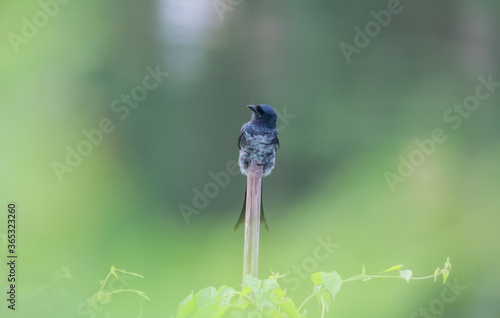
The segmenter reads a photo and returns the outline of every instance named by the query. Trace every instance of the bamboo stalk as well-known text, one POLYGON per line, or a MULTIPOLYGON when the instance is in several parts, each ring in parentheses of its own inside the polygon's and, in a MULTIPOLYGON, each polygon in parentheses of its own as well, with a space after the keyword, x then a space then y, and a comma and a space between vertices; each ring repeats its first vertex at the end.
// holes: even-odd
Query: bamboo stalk
POLYGON ((243 271, 243 287, 246 285, 244 279, 246 274, 250 274, 257 279, 258 271, 259 236, 260 226, 261 189, 263 171, 263 167, 251 162, 247 171, 247 194, 246 201, 245 224, 244 252, 243 271))

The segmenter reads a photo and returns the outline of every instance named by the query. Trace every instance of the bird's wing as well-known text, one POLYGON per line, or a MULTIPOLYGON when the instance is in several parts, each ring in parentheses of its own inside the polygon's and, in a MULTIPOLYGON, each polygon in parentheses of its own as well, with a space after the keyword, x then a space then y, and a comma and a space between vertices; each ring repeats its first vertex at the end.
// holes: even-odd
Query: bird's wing
POLYGON ((276 151, 280 146, 278 135, 277 129, 274 129, 273 132, 274 137, 273 139, 273 143, 277 144, 276 145, 276 151))
POLYGON ((240 133, 238 139, 238 149, 241 150, 241 146, 242 142, 244 142, 246 138, 244 132, 246 131, 248 123, 247 123, 243 125, 240 131, 240 133))

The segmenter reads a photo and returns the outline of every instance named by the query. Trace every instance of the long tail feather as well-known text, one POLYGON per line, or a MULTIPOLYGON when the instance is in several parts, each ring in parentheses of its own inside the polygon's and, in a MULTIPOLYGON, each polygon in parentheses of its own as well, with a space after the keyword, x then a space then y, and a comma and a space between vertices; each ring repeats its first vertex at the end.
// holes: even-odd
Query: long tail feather
POLYGON ((246 187, 245 189, 244 200, 242 209, 239 217, 234 227, 234 230, 232 231, 235 231, 244 223, 245 219, 246 201, 247 191, 246 187))
POLYGON ((262 194, 263 193, 262 188, 263 183, 261 180, 261 200, 260 217, 260 222, 261 224, 267 232, 269 232, 269 228, 267 224, 266 218, 265 218, 263 205, 262 194))
MULTIPOLYGON (((240 215, 234 227, 233 231, 236 231, 245 221, 246 203, 247 189, 245 189, 244 201, 240 215)), ((262 191, 261 193, 261 201, 260 218, 260 222, 264 229, 269 232, 269 227, 268 227, 264 212, 263 204, 262 199, 262 191)), ((261 187, 262 189, 262 185, 261 183, 261 187)))

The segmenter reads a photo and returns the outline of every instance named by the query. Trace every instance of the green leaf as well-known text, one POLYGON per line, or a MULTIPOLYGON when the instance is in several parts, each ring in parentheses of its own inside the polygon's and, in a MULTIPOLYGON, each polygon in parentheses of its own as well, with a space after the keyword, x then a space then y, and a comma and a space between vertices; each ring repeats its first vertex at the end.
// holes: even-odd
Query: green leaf
POLYGON ((196 301, 195 301, 194 297, 193 292, 187 297, 178 305, 176 318, 183 318, 187 317, 193 312, 197 309, 196 301))
POLYGON ((200 290, 197 294, 197 307, 201 309, 208 304, 217 302, 217 293, 215 288, 213 287, 207 287, 207 288, 200 290))
POLYGON ((366 271, 365 269, 365 265, 363 263, 362 268, 362 275, 365 275, 366 271))
POLYGON ((279 303, 280 305, 288 316, 289 317, 293 318, 297 318, 299 317, 299 313, 292 299, 288 297, 284 297, 286 298, 282 298, 279 303))
POLYGON ((217 296, 222 306, 230 303, 232 296, 233 298, 234 293, 234 289, 230 287, 225 286, 221 288, 220 288, 217 294, 217 296))
POLYGON ((280 299, 284 297, 286 293, 287 292, 284 292, 281 288, 277 288, 273 290, 272 291, 275 296, 275 299, 280 299))
POLYGON ((408 284, 409 282, 409 281, 412 276, 412 271, 410 270, 400 270, 400 276, 406 280, 407 282, 408 284))
POLYGON ((222 318, 224 314, 230 306, 230 305, 226 304, 228 305, 221 306, 218 310, 213 317, 214 318, 222 318))
POLYGON ((322 273, 321 277, 324 285, 331 294, 332 295, 332 299, 335 300, 335 295, 337 294, 341 287, 341 282, 342 282, 341 278, 336 271, 329 273, 322 273))
POLYGON ((449 270, 445 269, 444 269, 442 273, 443 277, 443 283, 444 285, 449 275, 449 270))
POLYGON ((434 275, 434 284, 436 282, 437 276, 439 272, 440 268, 439 267, 437 268, 436 269, 433 275, 434 275))
POLYGON ((402 263, 401 265, 395 265, 389 268, 382 272, 379 273, 384 273, 400 269, 402 267, 403 267, 402 263))
POLYGON ((315 294, 317 301, 318 299, 318 305, 321 306, 322 306, 323 301, 325 304, 325 308, 327 308, 327 312, 329 307, 330 301, 330 299, 333 298, 330 293, 326 289, 322 288, 316 288, 319 287, 323 287, 321 286, 316 286, 314 290, 314 296, 315 294))
MULTIPOLYGON (((328 303, 329 306, 329 301, 332 297, 333 298, 329 292, 326 289, 322 291, 321 296, 321 297, 323 301, 328 300, 328 302, 325 302, 325 307, 328 303)), ((320 303, 321 305, 321 302, 320 303)))
POLYGON ((258 279, 249 274, 246 274, 244 279, 246 284, 250 287, 252 291, 256 292, 260 290, 262 284, 261 280, 258 279))
POLYGON ((321 279, 322 272, 316 272, 311 275, 311 279, 313 283, 315 286, 323 284, 322 277, 321 279))
POLYGON ((323 285, 318 285, 314 287, 314 291, 313 293, 316 297, 318 301, 319 304, 321 304, 321 300, 322 292, 323 285))
POLYGON ((232 303, 231 306, 237 308, 243 309, 247 308, 251 303, 252 305, 252 300, 247 297, 241 298, 241 297, 235 302, 237 303, 232 303))
POLYGON ((275 278, 270 278, 262 281, 262 288, 265 292, 269 292, 280 287, 275 278))
POLYGON ((249 294, 252 290, 248 285, 242 290, 242 291, 240 295, 240 299, 241 298, 249 294))

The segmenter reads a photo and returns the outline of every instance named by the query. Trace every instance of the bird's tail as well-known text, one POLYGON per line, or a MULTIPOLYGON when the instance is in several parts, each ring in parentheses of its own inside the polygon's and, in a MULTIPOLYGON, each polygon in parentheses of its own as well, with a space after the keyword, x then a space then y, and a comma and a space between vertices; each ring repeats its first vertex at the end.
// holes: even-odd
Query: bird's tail
MULTIPOLYGON (((245 222, 245 218, 246 204, 247 189, 245 189, 245 192, 243 206, 239 217, 235 225, 234 230, 235 231, 245 222)), ((260 218, 260 222, 264 229, 269 232, 269 229, 264 213, 262 198, 262 190, 261 192, 261 197, 260 218)), ((262 183, 261 185, 261 191, 262 189, 262 183)))

